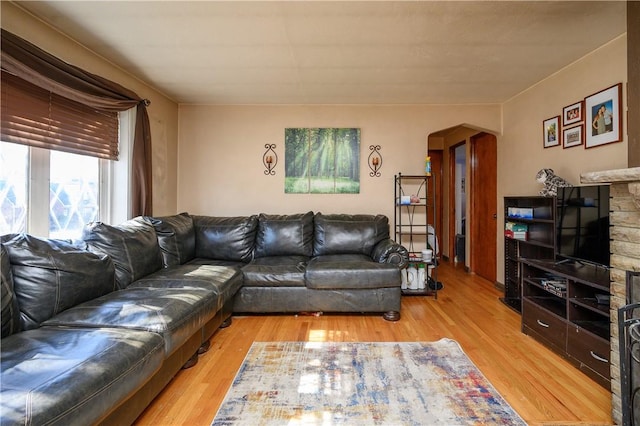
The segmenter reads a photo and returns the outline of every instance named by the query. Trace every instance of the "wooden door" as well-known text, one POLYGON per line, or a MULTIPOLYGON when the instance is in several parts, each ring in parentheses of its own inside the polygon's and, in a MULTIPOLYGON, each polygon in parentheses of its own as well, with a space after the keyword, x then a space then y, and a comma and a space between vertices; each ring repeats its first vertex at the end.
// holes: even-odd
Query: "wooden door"
POLYGON ((442 253, 443 243, 442 237, 443 233, 442 227, 443 221, 442 191, 443 173, 442 167, 443 159, 443 150, 427 150, 431 160, 432 174, 435 179, 435 183, 436 187, 434 192, 431 186, 428 189, 428 194, 427 204, 431 207, 435 201, 436 211, 436 219, 433 218, 433 209, 429 208, 427 213, 428 217, 428 223, 435 227, 440 253, 442 253))
POLYGON ((471 157, 470 161, 471 173, 471 216, 470 267, 472 272, 494 283, 496 279, 497 235, 497 190, 496 186, 497 174, 497 141, 494 135, 486 133, 480 133, 471 138, 471 157))

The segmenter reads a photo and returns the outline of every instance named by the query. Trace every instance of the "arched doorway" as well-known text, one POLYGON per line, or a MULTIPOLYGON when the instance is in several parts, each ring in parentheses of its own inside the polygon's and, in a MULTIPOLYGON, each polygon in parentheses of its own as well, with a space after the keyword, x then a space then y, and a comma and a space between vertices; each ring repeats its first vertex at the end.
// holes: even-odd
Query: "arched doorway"
POLYGON ((442 178, 442 202, 438 207, 438 214, 442 219, 441 253, 443 259, 453 261, 456 253, 456 235, 464 233, 465 258, 462 262, 467 270, 475 273, 495 283, 497 262, 497 193, 496 189, 497 175, 497 140, 494 134, 466 125, 460 125, 430 134, 428 140, 429 151, 440 149, 443 157, 442 178), (455 146, 464 146, 466 167, 456 167, 455 146), (466 232, 461 232, 456 223, 456 206, 465 210, 457 212, 460 222, 466 225, 466 232), (456 177, 456 169, 465 175, 456 177), (463 203, 456 197, 464 197, 463 203), (456 186, 462 186, 462 190, 456 186))

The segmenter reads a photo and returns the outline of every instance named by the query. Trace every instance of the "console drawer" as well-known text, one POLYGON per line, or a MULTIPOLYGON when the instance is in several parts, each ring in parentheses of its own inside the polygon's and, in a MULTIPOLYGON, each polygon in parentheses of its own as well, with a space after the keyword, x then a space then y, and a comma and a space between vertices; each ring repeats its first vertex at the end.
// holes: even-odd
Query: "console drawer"
POLYGON ((569 330, 567 350, 568 354, 602 376, 609 380, 610 377, 610 346, 609 342, 590 333, 579 327, 570 326, 569 330))
POLYGON ((527 334, 533 335, 536 339, 543 340, 543 342, 551 345, 557 350, 563 352, 566 350, 567 324, 564 320, 558 317, 538 306, 534 303, 529 301, 525 298, 523 301, 522 319, 523 323, 523 331, 527 334))

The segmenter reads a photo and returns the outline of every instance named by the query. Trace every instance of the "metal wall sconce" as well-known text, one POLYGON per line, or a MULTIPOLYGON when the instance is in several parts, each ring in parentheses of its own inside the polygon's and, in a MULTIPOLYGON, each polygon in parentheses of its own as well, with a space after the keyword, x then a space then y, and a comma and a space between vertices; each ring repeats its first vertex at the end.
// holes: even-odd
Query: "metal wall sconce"
POLYGON ((275 166, 277 165, 278 159, 277 155, 274 150, 277 146, 274 144, 265 144, 266 150, 263 155, 263 164, 265 168, 264 173, 266 175, 275 175, 275 166))
POLYGON ((368 157, 368 165, 371 171, 369 172, 370 177, 381 177, 380 169, 382 165, 382 157, 380 153, 381 147, 380 145, 372 145, 368 148, 372 151, 371 152, 368 157))

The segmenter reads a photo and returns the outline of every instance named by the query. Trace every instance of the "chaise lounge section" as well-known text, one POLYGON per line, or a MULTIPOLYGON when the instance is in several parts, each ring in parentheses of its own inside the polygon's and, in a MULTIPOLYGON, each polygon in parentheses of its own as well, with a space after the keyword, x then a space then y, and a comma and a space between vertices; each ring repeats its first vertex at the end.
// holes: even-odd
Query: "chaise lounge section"
POLYGON ((254 313, 341 312, 381 312, 386 320, 398 320, 400 314, 401 282, 400 269, 406 265, 408 255, 406 249, 389 238, 389 224, 385 215, 327 215, 310 213, 287 216, 261 214, 258 219, 254 259, 243 267, 244 283, 235 299, 234 312, 254 313))

